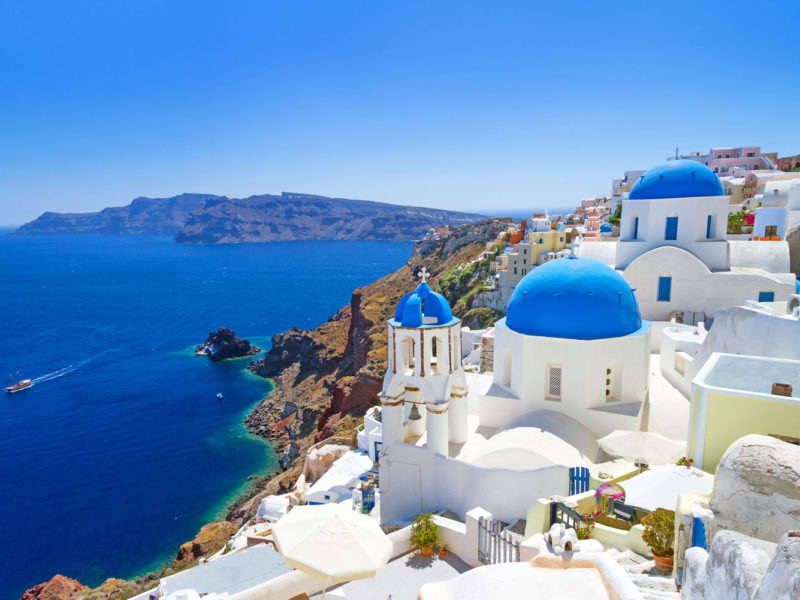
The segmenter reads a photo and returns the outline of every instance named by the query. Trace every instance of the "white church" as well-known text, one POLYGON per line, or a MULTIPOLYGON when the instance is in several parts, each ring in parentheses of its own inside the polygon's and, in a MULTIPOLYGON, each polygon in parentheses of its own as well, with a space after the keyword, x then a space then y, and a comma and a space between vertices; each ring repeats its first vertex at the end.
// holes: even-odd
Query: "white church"
POLYGON ((525 276, 512 295, 506 317, 495 324, 494 377, 485 394, 470 392, 461 362, 459 320, 454 318, 445 299, 423 282, 399 301, 394 318, 388 321, 388 366, 380 396, 383 446, 380 458, 381 522, 409 519, 422 512, 449 508, 463 515, 474 506, 482 506, 501 519, 523 514, 539 497, 568 493, 570 467, 588 467, 593 473, 614 468, 598 448, 597 439, 616 429, 637 429, 648 392, 650 324, 642 319, 635 294, 623 277, 611 268, 594 260, 574 257, 544 264, 525 276))
POLYGON ((784 301, 796 290, 795 277, 790 271, 789 250, 786 241, 743 241, 727 239, 727 221, 730 205, 717 175, 706 166, 691 160, 672 160, 656 166, 641 175, 622 204, 619 242, 582 243, 575 252, 578 256, 596 259, 618 270, 635 290, 644 317, 653 321, 669 321, 673 311, 697 313, 710 317, 717 308, 742 305, 747 301, 784 301))

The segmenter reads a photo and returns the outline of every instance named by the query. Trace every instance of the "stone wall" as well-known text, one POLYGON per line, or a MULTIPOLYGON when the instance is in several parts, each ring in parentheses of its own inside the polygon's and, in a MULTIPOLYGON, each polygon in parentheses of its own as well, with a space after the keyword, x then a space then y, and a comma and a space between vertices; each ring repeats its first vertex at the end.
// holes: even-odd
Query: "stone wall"
POLYGON ((481 337, 481 350, 479 372, 482 373, 493 372, 494 346, 494 333, 493 330, 481 337))

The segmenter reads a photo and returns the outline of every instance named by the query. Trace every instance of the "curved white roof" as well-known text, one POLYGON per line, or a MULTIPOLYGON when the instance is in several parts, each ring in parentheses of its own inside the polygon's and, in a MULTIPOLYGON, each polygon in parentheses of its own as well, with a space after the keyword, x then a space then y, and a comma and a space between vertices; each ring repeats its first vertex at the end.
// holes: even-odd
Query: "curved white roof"
POLYGON ((477 454, 472 462, 477 465, 492 468, 500 468, 528 470, 557 465, 572 467, 577 466, 590 466, 599 451, 596 438, 588 429, 573 419, 557 412, 544 410, 524 415, 490 438, 477 454))

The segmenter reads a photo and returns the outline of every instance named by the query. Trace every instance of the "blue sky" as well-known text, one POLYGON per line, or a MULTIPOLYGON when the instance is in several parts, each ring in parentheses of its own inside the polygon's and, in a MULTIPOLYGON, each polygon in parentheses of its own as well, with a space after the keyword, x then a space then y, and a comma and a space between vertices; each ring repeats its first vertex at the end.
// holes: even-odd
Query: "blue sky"
POLYGON ((187 191, 237 196, 290 191, 469 210, 573 206, 580 198, 607 192, 611 179, 630 169, 650 167, 675 151, 705 150, 711 146, 760 144, 765 151, 800 154, 800 70, 796 61, 800 2, 481 2, 287 1, 283 2, 75 1, 0 0, 0 223, 22 223, 46 211, 86 211, 126 203, 136 196, 168 196, 187 191))

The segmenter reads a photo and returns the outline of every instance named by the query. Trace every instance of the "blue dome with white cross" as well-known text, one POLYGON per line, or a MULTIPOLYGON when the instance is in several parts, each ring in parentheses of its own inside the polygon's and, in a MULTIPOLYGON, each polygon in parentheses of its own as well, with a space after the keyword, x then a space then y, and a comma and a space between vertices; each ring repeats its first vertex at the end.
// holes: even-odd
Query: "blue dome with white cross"
POLYGON ((451 324, 455 322, 451 309, 446 299, 440 294, 433 291, 427 283, 423 281, 415 290, 404 295, 398 303, 392 323, 395 326, 416 328, 426 326, 438 326, 451 324))

